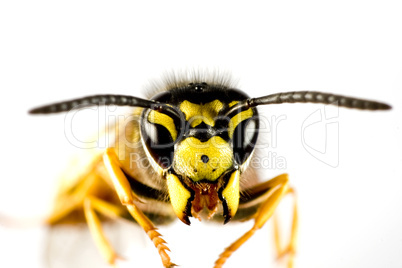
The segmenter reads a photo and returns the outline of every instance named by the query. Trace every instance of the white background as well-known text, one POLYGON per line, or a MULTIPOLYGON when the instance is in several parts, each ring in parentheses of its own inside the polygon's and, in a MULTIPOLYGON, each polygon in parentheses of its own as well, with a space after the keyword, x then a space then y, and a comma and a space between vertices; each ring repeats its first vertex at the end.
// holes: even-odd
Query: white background
MULTIPOLYGON (((277 145, 272 151, 286 160, 286 170, 274 169, 266 171, 267 179, 285 171, 290 174, 291 182, 298 194, 300 213, 300 233, 295 267, 402 267, 402 170, 401 122, 402 58, 402 9, 400 1, 219 1, 144 1, 140 4, 129 1, 2 1, 0 5, 0 39, 1 139, 0 214, 0 267, 46 267, 43 259, 49 255, 45 248, 49 231, 38 223, 49 211, 57 180, 71 157, 80 150, 71 145, 64 135, 64 115, 36 117, 27 115, 27 110, 38 105, 91 94, 110 93, 143 96, 143 88, 149 81, 160 78, 165 71, 204 68, 228 71, 239 81, 239 87, 252 96, 260 96, 280 91, 317 90, 383 101, 392 105, 394 110, 375 113, 341 109, 335 119, 338 129, 334 132, 339 162, 334 169, 310 155, 303 146, 301 134, 303 121, 324 106, 307 104, 270 106, 264 110, 270 115, 286 115, 287 119, 279 123, 277 145)), ((170 227, 161 229, 172 251, 173 261, 183 267, 211 267, 221 250, 250 227, 252 223, 205 226, 194 221, 193 226, 188 227, 179 222, 170 227)), ((270 267, 274 261, 271 226, 267 225, 228 260, 226 267, 270 267)), ((159 257, 139 228, 130 226, 134 231, 120 235, 128 245, 124 256, 132 263, 126 267, 160 267, 159 257)), ((69 245, 66 238, 53 250, 63 256, 74 247, 76 253, 67 254, 65 267, 79 267, 67 264, 68 259, 102 263, 97 252, 85 253, 92 244, 88 236, 81 236, 76 245, 69 245)), ((325 144, 325 128, 319 123, 314 131, 306 132, 306 142, 317 148, 325 144)), ((77 128, 90 135, 97 124, 97 118, 89 116, 84 122, 77 121, 77 128)), ((52 252, 50 258, 63 258, 52 252)))

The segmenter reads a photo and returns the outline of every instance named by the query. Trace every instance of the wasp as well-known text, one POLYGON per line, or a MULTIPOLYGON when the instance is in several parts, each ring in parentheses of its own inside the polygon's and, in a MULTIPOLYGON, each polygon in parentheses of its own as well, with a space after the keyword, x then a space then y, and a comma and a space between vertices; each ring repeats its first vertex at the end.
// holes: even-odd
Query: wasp
POLYGON ((118 256, 103 231, 101 216, 128 218, 139 224, 154 244, 164 267, 175 267, 168 253, 169 249, 155 225, 171 222, 177 218, 189 226, 191 217, 223 222, 253 220, 253 227, 222 251, 213 267, 221 268, 228 258, 263 226, 272 216, 284 196, 291 194, 294 200, 289 241, 283 246, 277 241, 278 256, 288 255, 288 266, 292 268, 296 249, 298 216, 295 192, 289 183, 288 174, 283 174, 265 181, 248 172, 250 160, 254 157, 255 146, 258 139, 260 122, 258 106, 287 103, 315 103, 335 105, 348 108, 373 111, 391 109, 389 105, 379 102, 313 91, 301 91, 277 93, 251 99, 245 92, 235 88, 225 79, 207 79, 194 77, 186 79, 174 79, 166 82, 152 98, 146 99, 124 95, 95 95, 43 106, 30 110, 30 114, 48 114, 66 112, 84 107, 99 105, 111 105, 135 107, 133 114, 139 119, 129 121, 116 137, 116 142, 101 155, 95 158, 86 171, 71 187, 61 189, 55 203, 55 208, 47 221, 54 225, 79 217, 86 220, 92 236, 101 254, 110 265, 115 265, 118 256))

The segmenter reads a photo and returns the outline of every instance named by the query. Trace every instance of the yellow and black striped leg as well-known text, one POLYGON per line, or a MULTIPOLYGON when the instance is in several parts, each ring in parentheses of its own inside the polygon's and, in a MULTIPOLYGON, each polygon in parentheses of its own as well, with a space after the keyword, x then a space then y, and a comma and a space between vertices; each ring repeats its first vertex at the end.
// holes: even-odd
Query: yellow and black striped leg
POLYGON ((116 218, 120 216, 123 212, 121 208, 106 202, 94 197, 87 197, 84 201, 84 207, 85 217, 87 221, 90 231, 97 247, 101 254, 109 264, 115 266, 115 262, 117 259, 121 259, 116 253, 110 244, 105 235, 102 228, 100 219, 97 216, 95 211, 99 212, 109 217, 116 218))
MULTIPOLYGON (((264 225, 273 214, 279 203, 286 194, 292 192, 291 188, 289 188, 288 179, 288 174, 283 174, 278 176, 263 184, 257 186, 256 188, 262 188, 267 189, 267 198, 262 202, 257 211, 253 217, 255 222, 252 228, 241 237, 224 250, 220 255, 218 259, 215 263, 215 268, 220 268, 232 254, 235 251, 253 235, 256 231, 264 226, 264 225)), ((297 216, 297 212, 293 212, 296 217, 294 217, 292 227, 293 225, 294 230, 292 233, 291 243, 293 247, 296 240, 297 216)), ((294 248, 291 249, 294 251, 294 248)), ((279 235, 278 240, 279 242, 279 235)))
POLYGON ((137 222, 144 230, 152 241, 157 249, 162 260, 163 265, 166 267, 172 267, 177 266, 172 263, 168 254, 166 251, 170 251, 168 247, 164 244, 167 242, 161 238, 161 234, 157 232, 157 228, 152 223, 135 204, 134 201, 139 201, 138 197, 132 192, 130 185, 126 177, 121 169, 119 161, 115 152, 113 148, 108 148, 105 153, 104 158, 104 162, 107 169, 110 175, 115 188, 118 195, 123 205, 125 205, 128 210, 132 216, 137 222))

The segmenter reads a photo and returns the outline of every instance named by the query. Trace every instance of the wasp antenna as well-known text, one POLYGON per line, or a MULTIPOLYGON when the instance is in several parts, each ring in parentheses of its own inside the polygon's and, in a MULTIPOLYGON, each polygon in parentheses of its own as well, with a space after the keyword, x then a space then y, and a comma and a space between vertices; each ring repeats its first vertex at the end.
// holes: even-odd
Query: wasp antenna
POLYGON ((157 102, 150 100, 143 99, 131 96, 119 95, 93 95, 95 96, 90 96, 52 104, 39 107, 33 109, 28 112, 31 114, 48 114, 64 112, 74 109, 77 109, 90 106, 101 105, 107 105, 126 106, 148 108, 155 109, 154 106, 161 106, 157 102))
POLYGON ((334 94, 311 91, 296 91, 290 92, 277 93, 261 97, 248 99, 233 106, 225 115, 225 116, 230 118, 240 112, 256 106, 263 105, 287 103, 315 103, 335 105, 348 108, 364 110, 388 110, 392 108, 390 105, 375 101, 366 100, 334 94))
POLYGON ((350 97, 339 95, 335 95, 330 93, 326 93, 311 91, 297 91, 295 92, 290 92, 278 93, 256 98, 249 99, 248 103, 250 107, 254 107, 260 105, 276 104, 287 103, 316 103, 337 105, 341 107, 345 107, 349 108, 365 110, 387 110, 392 108, 387 104, 375 101, 366 100, 350 97))

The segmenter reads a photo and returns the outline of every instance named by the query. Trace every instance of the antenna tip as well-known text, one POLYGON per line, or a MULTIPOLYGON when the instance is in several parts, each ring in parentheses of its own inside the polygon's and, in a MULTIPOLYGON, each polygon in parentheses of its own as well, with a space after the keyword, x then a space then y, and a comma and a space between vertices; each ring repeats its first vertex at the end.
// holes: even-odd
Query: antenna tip
POLYGON ((371 110, 389 110, 393 108, 389 105, 385 103, 379 102, 374 102, 370 103, 367 103, 365 108, 371 110))
POLYGON ((391 110, 392 108, 393 107, 387 104, 383 103, 382 104, 382 105, 380 109, 385 110, 391 110))
POLYGON ((56 104, 47 105, 34 108, 28 111, 29 114, 49 114, 62 112, 67 111, 71 108, 67 103, 54 103, 56 104))
POLYGON ((29 109, 28 114, 40 114, 41 112, 39 108, 34 108, 30 110, 29 109))

